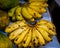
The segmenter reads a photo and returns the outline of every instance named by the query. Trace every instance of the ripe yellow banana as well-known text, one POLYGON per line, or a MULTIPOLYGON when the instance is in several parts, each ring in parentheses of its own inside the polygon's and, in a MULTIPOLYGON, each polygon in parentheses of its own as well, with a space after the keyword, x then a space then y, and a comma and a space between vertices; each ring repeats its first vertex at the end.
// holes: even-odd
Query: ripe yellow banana
POLYGON ((15 38, 14 43, 18 44, 22 42, 24 38, 29 31, 31 29, 27 29, 25 30, 19 35, 15 38))
POLYGON ((23 45, 23 43, 24 45, 26 41, 28 36, 28 32, 22 42, 22 47, 23 45))
POLYGON ((12 40, 14 39, 25 30, 28 28, 27 26, 25 27, 20 27, 20 28, 15 30, 11 33, 9 35, 9 39, 12 40))
POLYGON ((30 14, 34 17, 34 12, 31 8, 27 7, 27 10, 29 13, 30 14))
POLYGON ((34 6, 30 5, 29 7, 33 10, 34 10, 40 13, 40 11, 39 7, 34 6))
POLYGON ((46 9, 42 7, 36 6, 31 6, 33 5, 29 6, 30 8, 40 13, 41 14, 46 12, 46 9))
POLYGON ((27 8, 29 13, 35 18, 41 18, 42 16, 43 15, 39 14, 40 13, 36 11, 31 9, 32 8, 27 7, 29 8, 27 8))
POLYGON ((16 29, 23 26, 26 26, 26 22, 24 21, 19 21, 12 23, 12 24, 7 27, 6 26, 5 32, 10 33, 16 29))
POLYGON ((23 44, 22 42, 22 46, 27 47, 28 47, 29 43, 30 44, 32 37, 32 31, 30 30, 27 35, 28 35, 25 41, 24 42, 23 44))
POLYGON ((48 33, 44 30, 41 28, 36 28, 42 35, 45 40, 49 42, 53 39, 51 38, 50 38, 48 33))
POLYGON ((25 47, 23 45, 25 42, 28 36, 28 32, 27 34, 21 43, 18 44, 18 47, 20 48, 25 47))
POLYGON ((39 2, 32 2, 28 4, 31 6, 32 4, 32 6, 36 6, 45 7, 43 8, 48 7, 48 4, 47 3, 39 2))
POLYGON ((34 31, 34 28, 32 34, 33 32, 32 36, 33 34, 32 38, 32 41, 33 45, 37 47, 38 45, 39 47, 39 40, 38 40, 34 31))
POLYGON ((19 6, 16 10, 16 14, 15 12, 16 18, 18 20, 23 20, 23 15, 22 17, 21 10, 23 8, 19 6))
POLYGON ((39 31, 34 28, 34 33, 35 33, 40 45, 45 45, 45 41, 42 35, 41 36, 41 32, 40 34, 39 31))
POLYGON ((23 6, 22 10, 22 14, 25 18, 29 20, 33 19, 33 16, 29 14, 25 6, 24 8, 23 6))
POLYGON ((17 6, 13 8, 8 11, 8 16, 10 17, 14 16, 14 13, 16 9, 18 6, 17 6))
POLYGON ((45 25, 39 25, 41 26, 37 25, 38 28, 41 28, 46 31, 51 35, 56 35, 56 32, 55 32, 51 30, 45 25))
POLYGON ((34 46, 32 41, 33 37, 33 33, 31 28, 31 30, 32 34, 31 32, 32 37, 31 35, 31 40, 28 46, 28 48, 34 48, 34 46))

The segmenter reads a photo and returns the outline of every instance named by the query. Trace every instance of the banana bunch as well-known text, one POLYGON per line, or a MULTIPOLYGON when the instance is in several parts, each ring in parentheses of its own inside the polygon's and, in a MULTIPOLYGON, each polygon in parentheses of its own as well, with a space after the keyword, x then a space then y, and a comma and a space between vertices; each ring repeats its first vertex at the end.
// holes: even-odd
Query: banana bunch
POLYGON ((35 46, 44 45, 47 43, 52 41, 52 36, 56 35, 56 28, 53 23, 50 22, 46 20, 41 20, 38 22, 37 23, 34 28, 33 30, 34 36, 35 34, 35 39, 32 40, 32 42, 33 42, 35 46))
POLYGON ((9 33, 9 39, 13 41, 14 41, 15 44, 18 45, 18 48, 32 48, 37 47, 38 48, 41 44, 42 46, 45 45, 47 43, 52 41, 52 36, 56 35, 56 29, 53 23, 50 22, 46 20, 41 20, 34 25, 27 24, 23 19, 22 21, 18 21, 13 23, 7 27, 6 26, 5 32, 9 33))
POLYGON ((8 16, 13 20, 11 21, 22 20, 24 19, 21 13, 21 8, 22 10, 21 6, 17 6, 13 8, 8 11, 8 16))
POLYGON ((14 41, 15 44, 18 45, 19 48, 28 47, 32 47, 33 48, 35 46, 32 46, 32 28, 27 25, 25 21, 19 21, 12 23, 12 24, 7 27, 6 26, 5 32, 9 33, 9 39, 13 41, 14 41))
MULTIPOLYGON (((36 18, 37 19, 38 19, 42 18, 42 14, 46 12, 46 7, 48 7, 48 5, 45 1, 44 3, 43 0, 41 1, 43 2, 35 2, 37 1, 33 2, 28 2, 27 4, 27 2, 23 5, 21 7, 21 4, 15 7, 10 9, 8 12, 8 16, 14 21, 19 20, 17 21, 21 20, 25 20, 24 19, 28 21, 34 22, 36 18)), ((33 1, 34 0, 32 0, 32 1, 33 1)))

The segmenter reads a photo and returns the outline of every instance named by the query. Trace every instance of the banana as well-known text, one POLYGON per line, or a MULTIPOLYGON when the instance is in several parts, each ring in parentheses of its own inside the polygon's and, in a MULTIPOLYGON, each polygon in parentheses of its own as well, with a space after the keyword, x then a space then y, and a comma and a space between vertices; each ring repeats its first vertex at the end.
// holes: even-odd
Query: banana
POLYGON ((40 13, 41 14, 46 12, 46 9, 42 7, 36 6, 29 6, 30 8, 40 13))
POLYGON ((22 44, 22 47, 24 45, 27 39, 28 35, 28 32, 27 34, 23 40, 21 44, 22 44))
POLYGON ((50 38, 48 33, 44 30, 41 28, 36 28, 42 35, 45 40, 49 42, 53 39, 51 38, 50 38))
POLYGON ((39 6, 44 8, 49 6, 48 5, 47 3, 39 2, 32 2, 28 4, 31 6, 39 6))
POLYGON ((23 47, 24 48, 23 43, 25 43, 26 40, 28 36, 28 34, 27 34, 21 43, 18 44, 18 47, 21 48, 23 47))
POLYGON ((42 35, 41 36, 41 32, 40 34, 39 31, 34 28, 34 33, 35 33, 40 45, 45 45, 45 41, 42 35))
POLYGON ((22 17, 21 11, 22 7, 19 6, 16 10, 15 15, 16 15, 16 19, 19 20, 23 20, 23 15, 22 17))
POLYGON ((23 7, 22 10, 22 15, 27 19, 32 19, 33 17, 34 16, 30 15, 25 7, 23 7))
POLYGON ((10 17, 14 16, 15 11, 18 6, 17 6, 13 8, 8 11, 8 16, 10 17))
POLYGON ((32 34, 31 32, 31 40, 28 46, 28 48, 34 48, 34 46, 32 41, 33 37, 33 32, 31 27, 32 34))
POLYGON ((34 12, 31 8, 27 7, 27 10, 29 13, 30 14, 34 17, 34 12))
POLYGON ((6 26, 5 32, 10 33, 16 29, 23 26, 26 26, 26 22, 24 20, 22 21, 18 21, 11 24, 7 27, 6 26))
POLYGON ((9 35, 9 39, 12 40, 14 39, 25 30, 28 28, 27 25, 26 27, 22 27, 18 29, 17 29, 11 33, 9 35))
POLYGON ((29 13, 35 18, 41 18, 43 16, 37 12, 36 11, 31 9, 32 8, 27 7, 29 8, 27 8, 29 13))
POLYGON ((37 25, 37 28, 41 28, 46 31, 51 35, 56 35, 56 32, 53 31, 49 29, 48 28, 46 25, 39 25, 41 26, 37 25))
POLYGON ((34 46, 36 45, 35 40, 36 42, 35 37, 35 33, 33 31, 32 34, 33 32, 32 36, 33 34, 32 38, 32 42, 34 46))
POLYGON ((27 29, 25 30, 19 35, 15 38, 14 43, 18 44, 22 42, 24 38, 29 31, 31 29, 27 29))
POLYGON ((29 7, 33 10, 34 10, 40 13, 40 11, 39 7, 34 6, 30 5, 29 7))
POLYGON ((32 35, 32 31, 30 30, 27 35, 27 37, 25 41, 24 42, 23 44, 22 42, 22 46, 27 47, 28 47, 29 43, 30 45, 32 35))
POLYGON ((32 41, 33 45, 37 47, 38 45, 39 47, 39 43, 35 33, 34 32, 34 28, 32 34, 33 32, 32 36, 33 35, 32 37, 32 41))

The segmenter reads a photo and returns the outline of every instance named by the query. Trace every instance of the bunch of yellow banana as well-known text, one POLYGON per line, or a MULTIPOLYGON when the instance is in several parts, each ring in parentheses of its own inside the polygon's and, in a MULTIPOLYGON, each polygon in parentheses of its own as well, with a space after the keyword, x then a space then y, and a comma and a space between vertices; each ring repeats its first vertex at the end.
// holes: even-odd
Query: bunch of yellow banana
POLYGON ((22 47, 27 48, 27 47, 32 48, 37 47, 37 48, 41 45, 44 45, 49 42, 52 41, 52 36, 56 35, 56 29, 53 23, 50 22, 46 20, 41 20, 34 25, 34 26, 26 23, 23 19, 22 21, 18 21, 14 23, 13 23, 7 27, 6 26, 5 32, 9 33, 9 39, 13 41, 14 41, 15 44, 18 45, 19 48, 24 48, 22 47))
POLYGON ((21 6, 17 6, 13 8, 8 11, 8 16, 14 21, 19 20, 23 20, 24 19, 21 13, 22 6, 21 8, 21 6))
POLYGON ((20 5, 13 8, 8 11, 8 15, 11 19, 12 18, 13 21, 17 20, 21 20, 26 19, 27 21, 31 21, 34 22, 36 18, 37 19, 39 19, 43 16, 41 15, 46 12, 46 7, 48 7, 48 4, 45 2, 38 2, 34 1, 36 2, 28 2, 27 4, 27 2, 23 5, 22 6, 20 5))
POLYGON ((33 28, 31 28, 27 25, 25 21, 18 21, 14 23, 13 23, 7 27, 6 26, 5 32, 9 33, 9 38, 10 40, 14 40, 14 43, 18 45, 19 48, 26 47, 33 47, 31 43, 32 43, 32 30, 31 29, 33 28), (29 44, 30 44, 30 45, 29 46, 29 44))

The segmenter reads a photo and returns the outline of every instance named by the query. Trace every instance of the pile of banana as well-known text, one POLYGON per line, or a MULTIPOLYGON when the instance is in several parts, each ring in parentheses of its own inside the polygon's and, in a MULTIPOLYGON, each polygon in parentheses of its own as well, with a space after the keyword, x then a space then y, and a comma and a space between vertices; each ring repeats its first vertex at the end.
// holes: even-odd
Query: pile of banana
POLYGON ((55 36, 56 34, 56 28, 53 23, 50 22, 46 20, 41 20, 32 25, 30 23, 26 22, 26 20, 31 22, 35 22, 36 19, 41 19, 44 12, 45 14, 46 10, 46 7, 48 7, 47 0, 28 0, 28 2, 27 2, 22 5, 21 4, 13 8, 12 8, 8 11, 8 15, 12 20, 13 21, 17 21, 15 22, 14 22, 7 27, 6 26, 5 32, 9 34, 9 38, 11 41, 15 41, 14 42, 18 47, 19 48, 35 48, 33 47, 39 48, 37 47, 42 46, 46 44, 47 44, 47 43, 52 41, 52 36, 55 36))
POLYGON ((37 1, 31 0, 28 1, 30 2, 27 2, 22 5, 21 4, 13 8, 12 8, 8 11, 8 15, 13 21, 20 20, 25 20, 23 19, 33 22, 37 19, 38 19, 42 18, 42 14, 46 12, 46 7, 48 7, 47 1, 45 0, 39 0, 41 1, 37 0, 39 1, 35 0, 37 1))
POLYGON ((50 22, 46 20, 41 20, 35 23, 37 24, 33 25, 27 24, 28 23, 24 20, 20 21, 18 21, 11 24, 7 27, 6 26, 5 32, 9 33, 9 39, 13 41, 14 41, 15 44, 18 45, 18 48, 32 48, 37 47, 38 48, 41 44, 42 46, 46 44, 47 44, 47 43, 52 41, 52 36, 56 35, 56 29, 53 23, 50 22))

